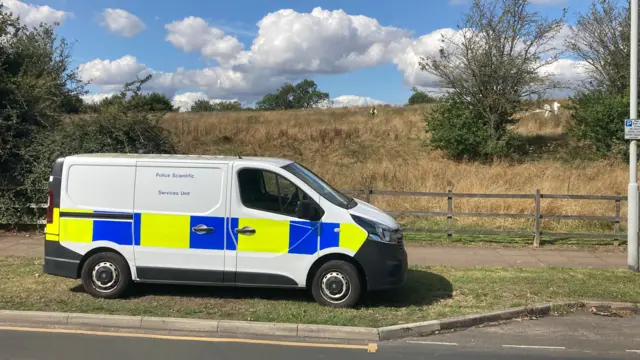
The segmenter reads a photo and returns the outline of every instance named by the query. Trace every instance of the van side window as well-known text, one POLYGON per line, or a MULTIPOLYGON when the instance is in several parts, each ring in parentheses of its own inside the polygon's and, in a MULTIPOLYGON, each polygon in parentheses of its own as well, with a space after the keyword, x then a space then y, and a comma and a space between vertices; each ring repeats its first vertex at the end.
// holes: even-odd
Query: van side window
POLYGON ((239 190, 242 204, 247 208, 280 214, 293 217, 296 217, 297 206, 299 201, 308 199, 307 195, 289 180, 279 175, 265 170, 257 169, 241 169, 238 173, 239 190))

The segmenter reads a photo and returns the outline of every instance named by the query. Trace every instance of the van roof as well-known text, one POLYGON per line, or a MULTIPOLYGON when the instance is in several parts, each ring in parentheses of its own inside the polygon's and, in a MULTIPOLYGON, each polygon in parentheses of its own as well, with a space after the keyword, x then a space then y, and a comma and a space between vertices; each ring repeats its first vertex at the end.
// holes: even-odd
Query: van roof
POLYGON ((116 153, 92 153, 90 154, 80 154, 68 156, 65 158, 72 159, 85 158, 120 159, 143 160, 161 161, 165 160, 176 161, 174 160, 209 161, 232 161, 239 162, 246 161, 266 163, 280 167, 287 165, 294 162, 290 160, 281 158, 265 157, 249 157, 227 156, 205 155, 166 154, 138 154, 116 153))

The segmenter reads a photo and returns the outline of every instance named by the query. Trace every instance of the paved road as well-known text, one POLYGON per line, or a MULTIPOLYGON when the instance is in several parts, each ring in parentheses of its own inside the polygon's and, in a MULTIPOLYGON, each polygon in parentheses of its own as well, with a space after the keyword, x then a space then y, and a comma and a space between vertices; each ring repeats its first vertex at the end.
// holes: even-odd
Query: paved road
MULTIPOLYGON (((622 251, 610 252, 555 249, 509 248, 510 249, 464 246, 449 247, 439 246, 412 246, 407 246, 409 261, 412 265, 442 265, 460 267, 488 266, 494 267, 537 268, 549 266, 558 267, 617 268, 627 268, 627 260, 626 253, 622 251)), ((43 240, 42 236, 13 235, 0 232, 0 256, 12 255, 42 257, 43 253, 43 240)))
POLYGON ((496 326, 487 326, 469 329, 468 330, 409 340, 421 344, 426 347, 443 346, 484 349, 520 349, 532 352, 552 351, 556 353, 591 353, 633 355, 640 359, 640 337, 637 332, 640 327, 640 317, 636 315, 631 315, 621 318, 600 316, 594 315, 587 311, 579 311, 570 315, 558 317, 547 317, 537 320, 509 321, 496 326))
POLYGON ((272 345, 245 343, 231 343, 104 336, 11 331, 0 331, 0 360, 85 360, 89 358, 97 360, 130 359, 145 359, 164 360, 187 359, 191 360, 272 359, 288 360, 309 359, 392 359, 421 360, 428 358, 434 358, 450 360, 467 360, 471 358, 478 360, 509 359, 582 359, 589 360, 621 358, 610 354, 570 353, 554 351, 526 351, 519 349, 497 349, 491 350, 467 348, 463 349, 447 347, 428 347, 409 343, 401 345, 380 346, 374 354, 364 349, 350 349, 272 345))
POLYGON ((631 316, 620 319, 600 317, 585 313, 578 313, 570 316, 519 322, 515 321, 500 325, 427 337, 369 344, 361 342, 335 341, 293 342, 289 339, 269 339, 209 338, 207 334, 154 332, 135 332, 127 330, 111 330, 91 328, 49 327, 30 325, 0 324, 0 360, 69 360, 93 358, 97 360, 126 359, 138 358, 159 360, 192 359, 279 359, 283 360, 314 359, 395 359, 420 360, 433 358, 446 360, 539 359, 580 359, 589 360, 612 359, 637 359, 640 355, 640 339, 637 335, 640 318, 631 316))

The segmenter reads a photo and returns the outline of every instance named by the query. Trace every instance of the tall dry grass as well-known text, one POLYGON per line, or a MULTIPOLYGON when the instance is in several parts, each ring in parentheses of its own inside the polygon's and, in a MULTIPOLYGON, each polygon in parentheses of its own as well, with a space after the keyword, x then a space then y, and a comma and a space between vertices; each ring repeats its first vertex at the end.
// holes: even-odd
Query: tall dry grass
MULTIPOLYGON (((613 161, 561 163, 547 158, 519 164, 507 163, 459 163, 445 159, 440 152, 426 149, 423 117, 428 108, 423 105, 398 108, 382 107, 375 118, 370 117, 366 108, 260 112, 214 113, 172 113, 163 118, 163 125, 174 133, 183 153, 267 156, 285 157, 303 163, 340 189, 361 189, 371 185, 374 189, 443 192, 450 186, 457 192, 492 193, 534 193, 537 188, 544 193, 592 194, 608 194, 623 193, 626 188, 628 168, 623 163, 613 161)), ((455 212, 533 213, 534 207, 532 200, 459 199, 455 203, 455 212)), ((613 215, 614 202, 544 200, 541 205, 544 214, 563 214, 613 215)), ((569 117, 565 110, 560 115, 547 118, 542 114, 523 114, 515 130, 528 135, 561 135, 569 117)), ((425 198, 374 197, 374 203, 384 209, 438 211, 446 211, 446 199, 425 198)), ((464 219, 456 222, 469 226, 500 226, 512 228, 524 226, 523 221, 486 219, 464 219)), ((570 222, 545 224, 554 230, 589 227, 599 229, 608 225, 570 222)))

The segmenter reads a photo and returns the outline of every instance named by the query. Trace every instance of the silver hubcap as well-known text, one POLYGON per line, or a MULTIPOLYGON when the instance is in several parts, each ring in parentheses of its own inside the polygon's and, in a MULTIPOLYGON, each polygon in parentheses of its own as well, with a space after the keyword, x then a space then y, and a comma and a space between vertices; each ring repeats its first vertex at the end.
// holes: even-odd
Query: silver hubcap
POLYGON ((324 274, 322 278, 322 284, 321 288, 323 297, 328 301, 334 303, 338 303, 344 301, 349 295, 351 290, 349 282, 345 275, 340 272, 336 271, 331 271, 324 274))
POLYGON ((92 281, 94 286, 98 291, 103 292, 110 292, 118 285, 119 281, 119 273, 115 265, 110 262, 104 261, 94 266, 92 273, 92 281))

